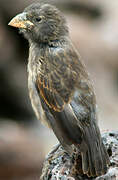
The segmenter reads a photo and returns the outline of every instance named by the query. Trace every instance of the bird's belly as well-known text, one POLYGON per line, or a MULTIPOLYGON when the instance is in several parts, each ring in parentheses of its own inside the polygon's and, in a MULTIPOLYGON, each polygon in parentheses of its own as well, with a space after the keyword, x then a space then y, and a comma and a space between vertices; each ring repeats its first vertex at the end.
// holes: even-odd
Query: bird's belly
POLYGON ((47 123, 44 111, 43 111, 39 95, 35 85, 35 81, 33 81, 32 74, 33 73, 29 73, 28 80, 28 84, 29 94, 31 102, 31 104, 36 115, 39 120, 45 125, 49 127, 48 123, 47 123))

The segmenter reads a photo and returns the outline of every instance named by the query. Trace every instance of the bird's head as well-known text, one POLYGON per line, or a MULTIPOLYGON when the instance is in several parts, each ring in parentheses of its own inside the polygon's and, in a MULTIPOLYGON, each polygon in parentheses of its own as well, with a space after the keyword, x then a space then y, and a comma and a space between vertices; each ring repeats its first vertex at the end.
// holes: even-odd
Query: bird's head
POLYGON ((65 36, 68 32, 68 28, 67 28, 65 19, 61 13, 57 8, 52 5, 48 4, 43 4, 37 3, 39 4, 34 3, 27 7, 23 12, 24 13, 19 14, 12 19, 9 24, 10 25, 19 28, 21 33, 23 33, 25 37, 29 40, 39 42, 47 42, 60 39, 60 37, 65 36))

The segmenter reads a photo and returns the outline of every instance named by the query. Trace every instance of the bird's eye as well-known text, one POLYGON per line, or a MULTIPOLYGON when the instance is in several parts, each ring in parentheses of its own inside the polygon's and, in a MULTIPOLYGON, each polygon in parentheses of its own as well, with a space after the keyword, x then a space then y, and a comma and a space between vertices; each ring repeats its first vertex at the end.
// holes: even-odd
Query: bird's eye
POLYGON ((36 20, 38 22, 39 22, 43 19, 41 17, 37 17, 36 20))

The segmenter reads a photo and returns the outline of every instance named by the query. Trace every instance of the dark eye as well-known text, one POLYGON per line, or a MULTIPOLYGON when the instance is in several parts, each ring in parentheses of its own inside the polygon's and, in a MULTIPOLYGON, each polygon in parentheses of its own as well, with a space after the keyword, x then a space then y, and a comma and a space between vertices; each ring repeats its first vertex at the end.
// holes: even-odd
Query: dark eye
POLYGON ((38 22, 39 22, 43 19, 41 17, 37 17, 36 20, 38 22))

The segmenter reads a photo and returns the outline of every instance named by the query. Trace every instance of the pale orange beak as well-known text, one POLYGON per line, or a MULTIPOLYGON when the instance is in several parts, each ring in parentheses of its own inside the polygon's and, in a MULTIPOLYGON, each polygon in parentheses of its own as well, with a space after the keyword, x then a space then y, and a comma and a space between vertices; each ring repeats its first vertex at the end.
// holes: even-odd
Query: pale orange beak
POLYGON ((22 13, 17 15, 10 21, 8 25, 18 28, 31 29, 34 25, 31 21, 27 20, 26 13, 24 12, 22 13))

